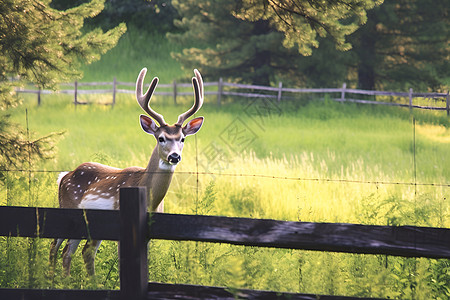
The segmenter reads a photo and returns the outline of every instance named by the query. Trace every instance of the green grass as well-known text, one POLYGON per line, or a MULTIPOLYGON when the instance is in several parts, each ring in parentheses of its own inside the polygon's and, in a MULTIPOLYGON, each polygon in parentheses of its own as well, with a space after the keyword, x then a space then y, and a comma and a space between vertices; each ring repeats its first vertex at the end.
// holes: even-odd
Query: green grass
MULTIPOLYGON (((196 136, 187 138, 182 161, 178 167, 165 201, 166 211, 172 213, 192 213, 302 221, 450 227, 450 188, 450 141, 449 120, 443 113, 414 111, 415 127, 408 109, 343 104, 327 101, 293 101, 283 103, 269 114, 259 116, 264 103, 256 102, 246 109, 249 99, 225 99, 227 104, 218 109, 213 98, 207 97, 205 105, 198 114, 205 117, 204 126, 196 136), (417 182, 437 185, 413 185, 417 182)), ((149 280, 173 283, 186 283, 322 294, 400 298, 445 299, 449 298, 450 266, 448 260, 411 259, 370 255, 360 255, 258 248, 188 242, 152 241, 149 248, 149 280)), ((133 165, 146 166, 156 140, 141 130, 138 121, 141 110, 131 95, 120 95, 114 108, 97 104, 74 107, 70 96, 60 95, 43 96, 42 105, 38 107, 34 97, 27 95, 22 106, 10 111, 13 119, 25 127, 25 109, 28 109, 29 128, 33 138, 52 132, 65 131, 53 160, 31 167, 48 172, 31 173, 30 184, 27 172, 9 172, 7 183, 1 190, 1 205, 28 205, 57 207, 57 189, 55 181, 59 171, 70 170, 85 161, 97 161, 121 168, 133 165)), ((105 241, 100 248, 96 262, 97 276, 91 279, 86 276, 80 250, 74 256, 72 276, 63 279, 60 261, 55 278, 47 273, 49 241, 44 239, 0 238, 0 287, 76 288, 118 288, 117 255, 115 243, 105 241)), ((138 37, 136 32, 130 32, 133 42, 127 40, 96 66, 88 67, 86 80, 108 80, 107 75, 120 68, 125 81, 134 81, 139 69, 147 64, 139 60, 139 49, 133 47, 138 37)), ((154 108, 172 122, 191 105, 192 97, 180 98, 179 105, 174 105, 171 98, 153 97, 154 108)), ((154 58, 143 58, 154 73, 169 82, 177 77, 176 63, 169 61, 167 66, 157 64, 154 58)), ((82 96, 94 102, 108 102, 110 96, 82 96)), ((171 49, 170 45, 161 40, 159 47, 171 49)), ((154 52, 146 48, 147 55, 154 52)))

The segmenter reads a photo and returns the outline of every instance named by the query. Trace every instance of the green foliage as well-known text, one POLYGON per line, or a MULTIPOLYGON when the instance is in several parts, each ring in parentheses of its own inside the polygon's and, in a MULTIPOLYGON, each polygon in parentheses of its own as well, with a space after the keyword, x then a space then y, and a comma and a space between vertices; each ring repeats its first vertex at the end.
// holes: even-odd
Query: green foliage
MULTIPOLYGON (((276 80, 298 84, 319 84, 320 80, 314 81, 318 77, 327 78, 320 82, 336 80, 346 73, 342 65, 337 72, 321 72, 324 68, 328 68, 329 63, 324 64, 317 54, 311 61, 299 55, 298 51, 305 52, 312 42, 317 43, 315 35, 307 38, 308 32, 304 31, 297 35, 303 41, 297 46, 284 47, 282 41, 288 39, 283 37, 283 28, 278 28, 276 18, 272 17, 256 18, 259 20, 252 20, 237 18, 235 12, 237 8, 234 2, 221 2, 205 0, 201 1, 174 1, 173 4, 183 18, 175 21, 175 25, 180 28, 181 32, 167 34, 170 40, 184 46, 184 50, 180 53, 173 53, 174 57, 186 68, 199 68, 204 76, 216 80, 221 77, 228 80, 264 85, 269 85, 276 80), (310 79, 311 73, 315 75, 310 79)), ((258 2, 255 6, 255 9, 259 8, 258 2)), ((329 46, 330 38, 325 45, 329 46)))
POLYGON ((39 2, 35 1, 9 0, 2 2, 0 9, 2 20, 0 24, 0 33, 2 37, 0 44, 0 49, 2 54, 0 79, 2 83, 8 80, 8 76, 18 76, 23 81, 29 81, 37 84, 41 87, 54 87, 56 83, 65 82, 80 75, 79 70, 80 63, 89 63, 99 59, 101 55, 114 46, 126 29, 123 24, 105 33, 98 29, 82 33, 83 22, 86 17, 92 17, 98 14, 103 8, 103 1, 97 0, 63 11, 52 9, 49 5, 50 1, 39 2))
MULTIPOLYGON (((125 26, 122 24, 104 34, 99 28, 88 32, 82 32, 84 18, 96 16, 103 8, 103 1, 95 0, 64 11, 55 10, 49 6, 50 0, 43 1, 21 0, 7 0, 0 2, 0 108, 4 110, 18 102, 15 93, 15 88, 29 82, 37 84, 39 88, 50 87, 54 88, 57 83, 66 81, 80 75, 79 68, 82 63, 89 63, 99 59, 101 55, 114 46, 125 30, 125 26), (10 82, 10 77, 18 78, 10 82)), ((60 133, 47 135, 33 140, 20 128, 11 124, 6 114, 1 114, 0 119, 0 167, 2 172, 6 169, 13 167, 22 167, 26 161, 31 168, 31 163, 36 160, 48 158, 53 148, 54 137, 60 133)))
MULTIPOLYGON (((177 18, 177 13, 170 1, 164 0, 124 0, 120 1, 106 0, 104 9, 96 16, 86 22, 88 27, 101 27, 105 29, 113 28, 123 22, 129 26, 142 28, 146 31, 157 32, 166 32, 173 29, 173 19, 177 18)), ((89 1, 87 0, 52 0, 51 6, 59 10, 65 10, 89 1)))
POLYGON ((25 131, 20 127, 10 121, 10 116, 3 114, 0 117, 0 181, 5 182, 8 176, 5 171, 12 168, 19 169, 31 168, 34 162, 47 159, 52 158, 55 152, 55 142, 58 136, 62 136, 63 132, 49 134, 38 138, 32 138, 29 132, 25 131))
POLYGON ((417 90, 430 90, 448 89, 449 71, 449 54, 448 39, 450 27, 448 15, 449 9, 447 1, 411 0, 403 1, 387 1, 382 5, 369 12, 368 22, 350 39, 355 46, 355 50, 358 73, 358 87, 365 89, 382 89, 405 88, 413 87, 417 90))
POLYGON ((348 35, 353 33, 359 26, 367 21, 367 10, 373 9, 376 5, 380 5, 383 1, 322 1, 318 2, 310 1, 267 1, 263 0, 257 1, 243 0, 235 15, 248 21, 267 20, 270 22, 271 26, 284 33, 284 38, 283 45, 289 49, 298 44, 298 51, 304 55, 311 55, 313 47, 318 48, 317 35, 324 37, 328 34, 334 39, 339 50, 349 50, 352 46, 345 40, 348 35))
POLYGON ((382 5, 380 1, 254 1, 224 2, 203 0, 199 1, 174 1, 173 5, 179 12, 182 20, 175 20, 175 24, 181 31, 168 34, 170 40, 184 46, 183 50, 172 54, 184 67, 190 69, 196 67, 202 70, 206 77, 216 80, 221 77, 228 80, 264 85, 275 84, 280 80, 284 83, 312 87, 339 86, 345 81, 351 86, 369 90, 379 89, 383 90, 400 89, 405 90, 411 87, 416 91, 447 91, 449 82, 448 61, 449 49, 448 45, 449 27, 447 1, 416 0, 388 1, 382 5))
POLYGON ((218 79, 218 77, 257 84, 269 85, 275 74, 274 69, 278 63, 280 69, 283 62, 293 55, 291 51, 286 50, 281 46, 282 34, 270 29, 266 21, 252 23, 243 21, 234 17, 231 12, 234 7, 234 2, 220 2, 206 0, 202 1, 174 1, 173 4, 183 18, 174 24, 183 31, 167 35, 170 40, 184 46, 183 53, 173 53, 174 57, 187 69, 198 68, 206 78, 218 79), (285 57, 280 58, 282 52, 285 57))

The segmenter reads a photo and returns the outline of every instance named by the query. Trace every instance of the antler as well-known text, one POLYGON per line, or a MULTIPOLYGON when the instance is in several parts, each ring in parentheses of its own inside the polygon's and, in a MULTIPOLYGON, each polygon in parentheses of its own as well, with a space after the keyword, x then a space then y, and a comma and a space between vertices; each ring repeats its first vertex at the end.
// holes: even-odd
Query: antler
POLYGON ((158 78, 154 77, 147 92, 144 95, 142 94, 144 77, 145 77, 148 68, 143 68, 140 73, 137 80, 136 87, 136 97, 138 102, 141 107, 147 114, 158 122, 160 126, 167 125, 162 115, 157 113, 151 108, 149 104, 150 100, 158 82, 158 78))
POLYGON ((204 96, 203 85, 203 81, 200 72, 196 69, 194 69, 195 78, 194 76, 192 79, 193 86, 195 97, 194 105, 186 112, 180 115, 179 115, 177 123, 174 125, 177 125, 182 126, 185 120, 187 119, 198 111, 201 107, 203 103, 204 96))

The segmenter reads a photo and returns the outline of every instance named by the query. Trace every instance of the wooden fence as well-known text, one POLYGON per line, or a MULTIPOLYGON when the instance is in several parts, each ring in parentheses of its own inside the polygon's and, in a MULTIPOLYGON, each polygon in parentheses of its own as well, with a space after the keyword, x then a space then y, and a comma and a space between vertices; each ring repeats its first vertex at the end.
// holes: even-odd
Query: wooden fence
MULTIPOLYGON (((331 94, 330 99, 342 102, 350 102, 366 104, 385 105, 422 109, 447 111, 447 115, 450 115, 450 102, 449 93, 415 93, 411 87, 408 92, 377 91, 354 89, 348 89, 345 83, 339 88, 285 88, 281 82, 275 87, 227 83, 221 79, 217 82, 205 82, 205 95, 215 95, 217 98, 217 103, 220 107, 223 96, 235 96, 251 98, 264 98, 275 99, 279 102, 286 98, 291 98, 296 94, 302 93, 325 94, 331 94), (436 100, 442 104, 438 106, 420 105, 414 103, 414 98, 424 98, 436 100), (394 98, 402 98, 406 100, 401 103, 390 101, 385 101, 387 97, 394 98), (355 99, 352 95, 371 96, 372 100, 355 99), (381 101, 376 99, 381 97, 381 101)), ((61 89, 58 93, 70 94, 74 94, 74 105, 86 104, 88 103, 79 100, 79 94, 112 94, 112 101, 106 104, 115 105, 116 101, 116 95, 120 93, 131 94, 135 93, 134 89, 124 88, 122 87, 135 87, 135 83, 122 82, 118 81, 114 78, 113 82, 96 82, 86 83, 76 82, 72 84, 63 84, 62 87, 67 86, 72 87, 69 89, 61 89), (79 89, 82 87, 95 87, 102 86, 111 88, 103 89, 79 89)), ((172 84, 159 84, 157 89, 154 94, 157 95, 172 96, 176 105, 178 96, 192 95, 192 91, 186 92, 181 90, 192 87, 190 83, 178 83, 174 80, 172 84)), ((20 89, 16 92, 23 93, 32 93, 37 95, 38 104, 41 104, 41 95, 53 93, 53 91, 36 89, 20 89)))
POLYGON ((264 299, 360 299, 351 297, 329 296, 306 294, 282 293, 267 291, 239 290, 214 287, 157 283, 148 283, 147 243, 149 239, 157 239, 222 243, 250 246, 313 250, 366 254, 379 254, 410 257, 421 257, 450 259, 450 229, 407 226, 378 226, 351 224, 294 222, 227 217, 147 213, 146 196, 146 188, 122 188, 120 192, 120 211, 43 208, 29 207, 0 207, 0 236, 10 236, 52 238, 97 239, 120 241, 121 245, 120 258, 120 290, 76 290, 0 289, 0 299, 96 299, 197 299, 201 298, 218 299, 264 299))

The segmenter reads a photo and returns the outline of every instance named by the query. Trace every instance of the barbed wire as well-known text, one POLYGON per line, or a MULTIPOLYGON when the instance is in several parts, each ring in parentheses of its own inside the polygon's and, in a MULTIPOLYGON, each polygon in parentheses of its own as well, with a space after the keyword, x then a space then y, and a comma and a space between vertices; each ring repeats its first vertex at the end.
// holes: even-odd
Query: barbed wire
MULTIPOLYGON (((286 176, 281 176, 261 174, 230 173, 214 172, 206 172, 184 171, 178 171, 174 174, 185 175, 197 175, 225 177, 247 177, 293 181, 312 181, 317 182, 340 183, 368 184, 381 185, 392 185, 415 186, 422 186, 443 187, 448 188, 450 187, 450 183, 431 183, 391 181, 364 180, 348 179, 319 178, 298 177, 286 176)), ((38 170, 16 169, 1 169, 0 172, 11 172, 44 173, 58 173, 69 172, 66 170, 38 170)), ((138 172, 142 174, 148 173, 151 174, 166 173, 163 171, 159 172, 157 171, 147 172, 143 171, 138 172)), ((97 174, 113 175, 117 175, 117 173, 101 172, 96 171, 97 174)), ((135 171, 131 172, 135 174, 135 171)))

